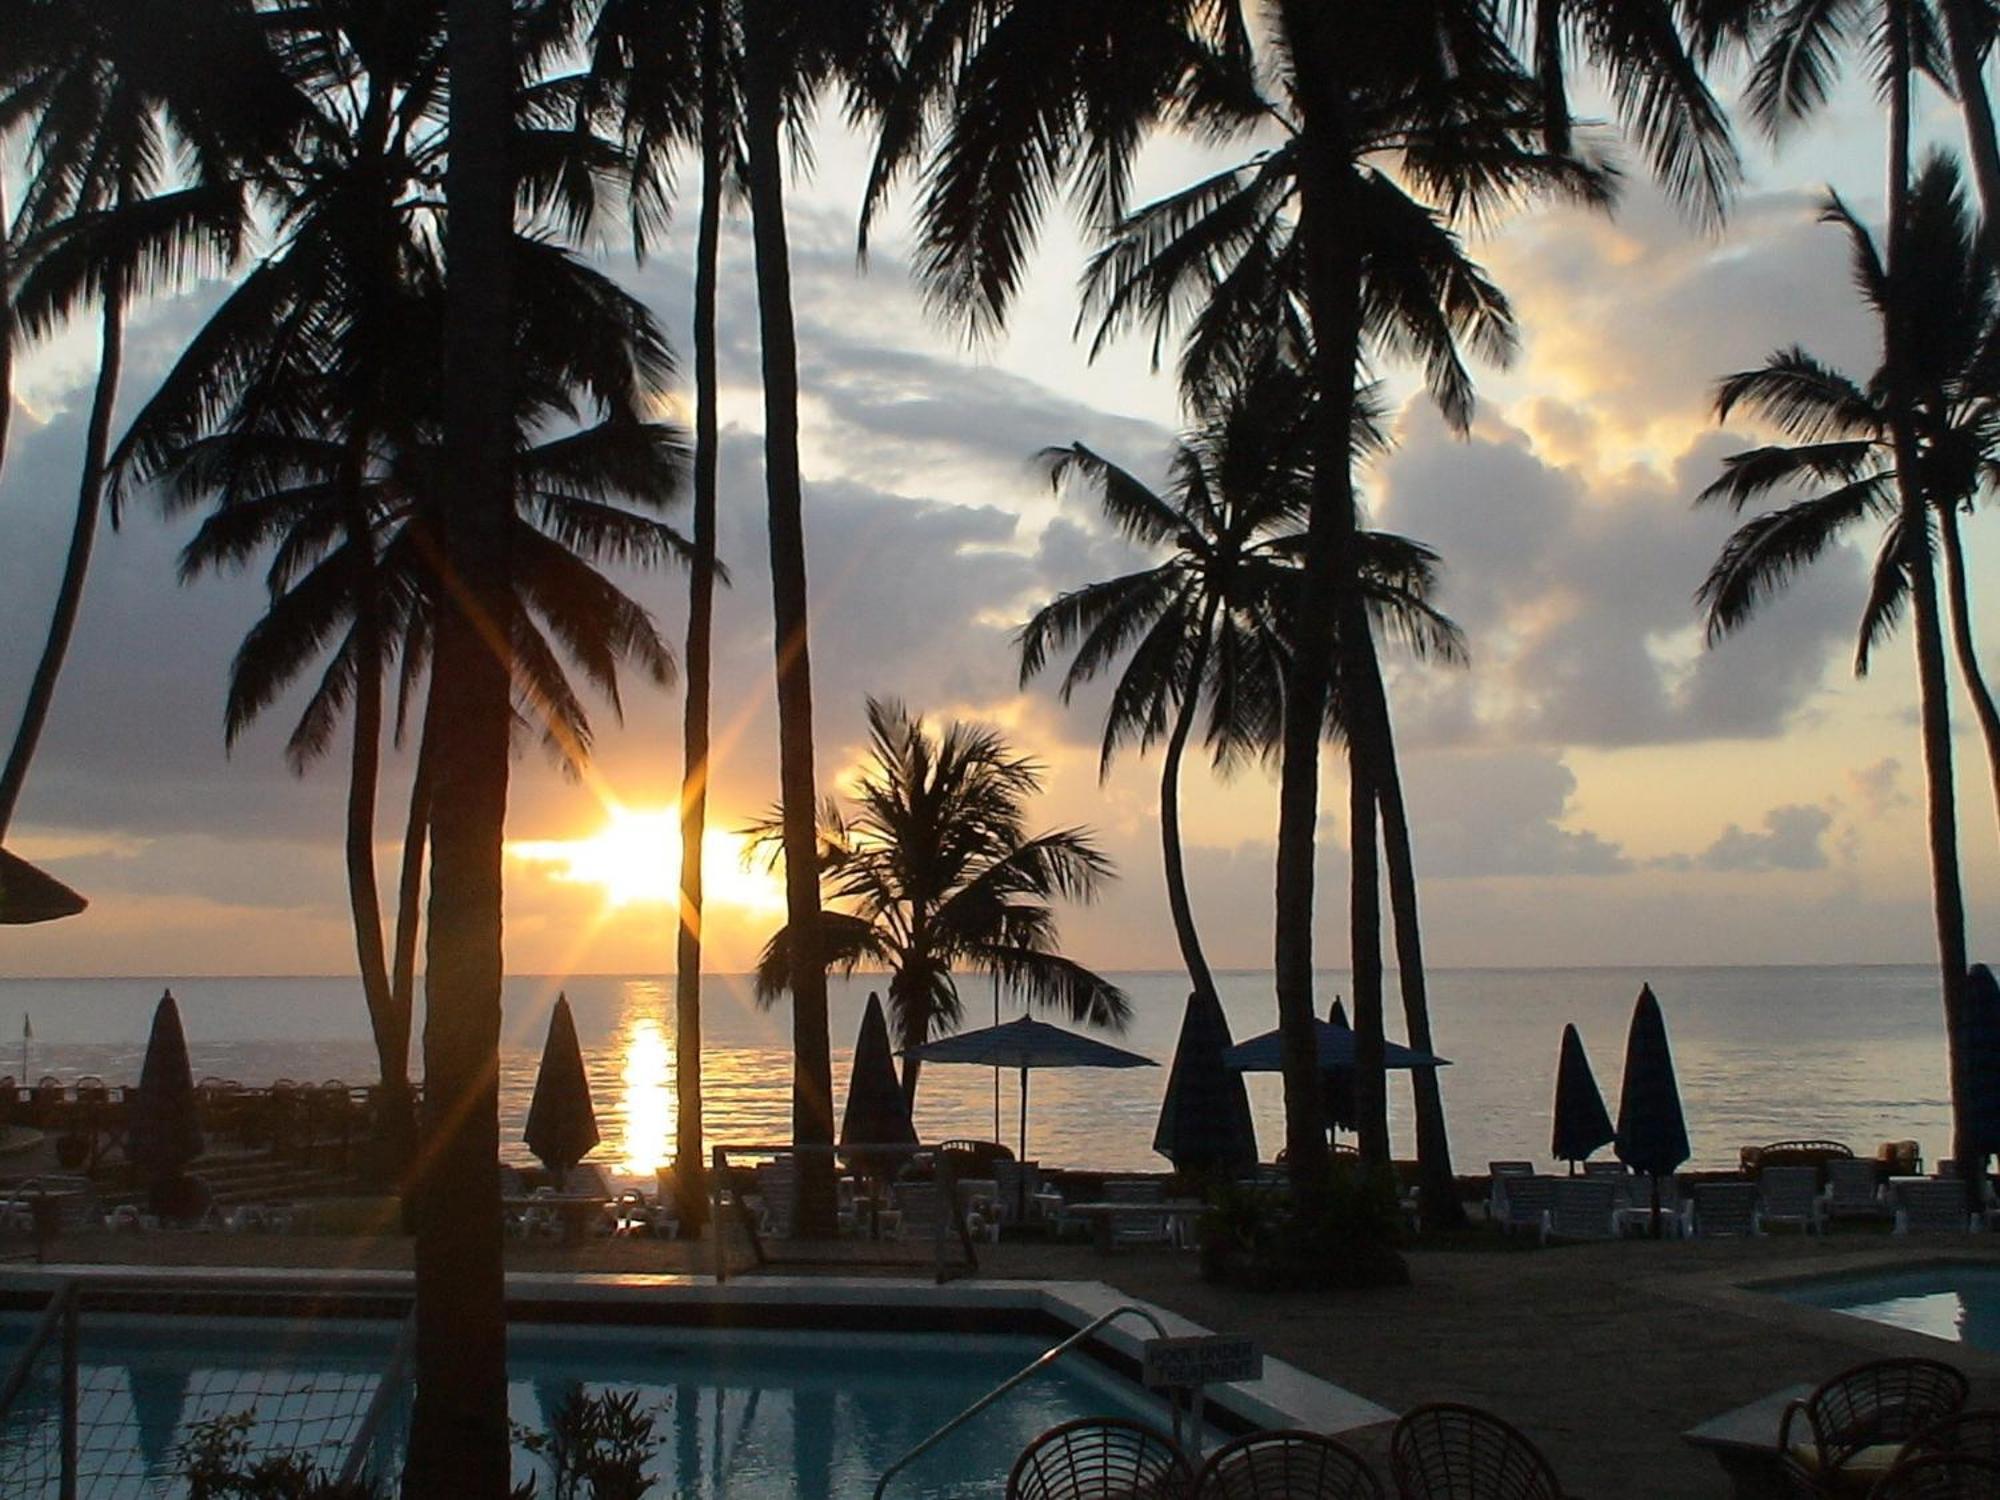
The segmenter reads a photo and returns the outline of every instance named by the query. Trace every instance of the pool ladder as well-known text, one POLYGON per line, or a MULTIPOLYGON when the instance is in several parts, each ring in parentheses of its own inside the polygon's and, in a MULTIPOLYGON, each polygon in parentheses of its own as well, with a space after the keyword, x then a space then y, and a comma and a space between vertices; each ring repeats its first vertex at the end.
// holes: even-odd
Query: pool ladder
MULTIPOLYGON (((955 1431, 1119 1317, 1129 1315, 1142 1319, 1151 1326, 1157 1336, 1166 1337, 1165 1329, 1156 1314, 1144 1306, 1127 1303, 1104 1313, 1057 1344, 973 1403, 959 1412, 901 1456, 883 1472, 873 1491, 873 1500, 881 1500, 893 1478, 955 1431)), ((1177 1404, 1174 1410, 1175 1437, 1178 1442, 1182 1437, 1180 1409, 1177 1404)))

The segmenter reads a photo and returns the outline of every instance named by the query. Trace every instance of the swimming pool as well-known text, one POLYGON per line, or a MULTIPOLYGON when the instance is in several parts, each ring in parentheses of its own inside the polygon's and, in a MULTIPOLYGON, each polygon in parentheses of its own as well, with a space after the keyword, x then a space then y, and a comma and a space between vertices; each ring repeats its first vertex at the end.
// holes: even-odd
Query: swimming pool
MULTIPOLYGON (((1047 1348, 1052 1339, 1027 1333, 906 1333, 517 1323, 509 1331, 509 1415, 526 1430, 541 1430, 570 1387, 634 1394, 656 1420, 653 1493, 695 1500, 822 1500, 868 1493, 881 1471, 940 1424, 1047 1348)), ((335 1467, 373 1399, 399 1331, 392 1321, 193 1317, 87 1314, 79 1345, 81 1435, 96 1481, 92 1496, 147 1497, 178 1494, 176 1450, 193 1424, 205 1418, 253 1409, 257 1447, 274 1440, 335 1467)), ((898 1479, 892 1494, 963 1497, 999 1494, 1013 1457, 1038 1432, 1071 1416, 1115 1413, 1169 1425, 1165 1407, 1138 1386, 1086 1357, 1066 1359, 973 1421, 898 1479)), ((11 1498, 56 1494, 50 1459, 60 1403, 47 1383, 12 1413, 0 1443, 12 1456, 4 1488, 11 1498)), ((0 1313, 0 1350, 19 1347, 33 1316, 0 1313)), ((384 1467, 393 1465, 407 1409, 398 1402, 385 1423, 384 1467)), ((517 1449, 516 1479, 536 1472, 536 1459, 517 1449)))
POLYGON ((1838 1311, 1849 1315, 1959 1343, 2000 1354, 2000 1266, 1947 1262, 1892 1271, 1837 1275, 1771 1287, 1772 1293, 1794 1303, 1838 1311))

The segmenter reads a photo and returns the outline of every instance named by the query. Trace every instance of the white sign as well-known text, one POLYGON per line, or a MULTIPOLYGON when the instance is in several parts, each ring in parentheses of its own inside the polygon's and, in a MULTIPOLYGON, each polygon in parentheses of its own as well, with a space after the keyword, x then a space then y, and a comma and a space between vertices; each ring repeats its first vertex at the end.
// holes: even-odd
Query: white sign
POLYGON ((1262 1377, 1262 1352, 1254 1340, 1245 1336, 1211 1334, 1146 1340, 1143 1345, 1143 1383, 1150 1388, 1192 1388, 1206 1385, 1258 1379, 1262 1377))

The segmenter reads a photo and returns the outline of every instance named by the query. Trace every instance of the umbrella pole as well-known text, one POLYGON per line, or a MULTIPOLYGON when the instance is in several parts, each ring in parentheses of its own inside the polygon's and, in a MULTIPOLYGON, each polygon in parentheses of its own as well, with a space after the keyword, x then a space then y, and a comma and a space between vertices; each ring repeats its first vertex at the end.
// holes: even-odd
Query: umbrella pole
MULTIPOLYGON (((1001 1138, 1001 1068, 996 1064, 993 1071, 993 1139, 997 1143, 1001 1138)), ((998 1027, 1000 1018, 1000 977, 996 967, 993 974, 994 1025, 998 1027)))

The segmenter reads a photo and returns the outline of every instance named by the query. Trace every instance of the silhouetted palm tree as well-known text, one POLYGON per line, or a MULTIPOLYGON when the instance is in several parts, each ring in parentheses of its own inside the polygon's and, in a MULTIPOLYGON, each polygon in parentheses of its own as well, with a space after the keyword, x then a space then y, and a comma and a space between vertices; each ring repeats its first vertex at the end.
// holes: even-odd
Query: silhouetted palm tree
POLYGON ((29 176, 10 235, 11 264, 0 283, 9 300, 4 329, 9 363, 16 344, 47 336, 90 304, 100 311, 99 367, 87 423, 75 518, 49 628, 0 780, 0 836, 11 822, 47 717, 77 618, 95 539, 122 361, 125 318, 131 301, 235 262, 247 228, 247 198, 240 177, 249 153, 282 137, 289 126, 288 102, 245 8, 224 0, 172 4, 157 0, 12 0, 0 8, 0 141, 26 133, 29 176))
MULTIPOLYGON (((1769 420, 1794 441, 1736 454, 1702 497, 1742 507, 1782 488, 1807 487, 1816 493, 1748 521, 1732 535, 1699 591, 1712 642, 1744 625, 1767 598, 1859 524, 1873 519, 1886 527, 1861 625, 1857 671, 1907 606, 1914 615, 1933 895, 1956 1120, 1963 1130, 1965 1089, 1959 1031, 1966 962, 1963 903, 1956 839, 1946 672, 1934 576, 1933 526, 1951 524, 1975 477, 1959 448, 1966 419, 1990 430, 1992 413, 1967 412, 1961 402, 1988 405, 2000 344, 1994 333, 1992 277, 1973 252, 1953 165, 1936 157, 1904 204, 1895 258, 1884 262, 1873 239, 1836 196, 1821 217, 1846 229, 1857 282, 1883 330, 1883 361, 1865 387, 1794 347, 1772 354, 1763 367, 1724 378, 1715 407, 1722 420, 1741 407, 1769 420)), ((1960 1133, 1960 1154, 1978 1152, 1960 1133)))
MULTIPOLYGON (((1076 1021, 1122 1030, 1129 1018, 1129 1002, 1117 987, 1058 952, 1054 900, 1090 901, 1113 872, 1086 829, 1027 832, 1024 804, 1042 787, 1040 766, 1015 754, 994 731, 953 720, 935 737, 898 702, 868 700, 872 758, 857 780, 851 817, 830 799, 820 815, 821 860, 832 896, 852 906, 821 913, 823 966, 850 969, 862 961, 881 962, 890 972, 889 1013, 900 1048, 913 1048, 959 1027, 963 1015, 954 972, 967 967, 992 972, 1031 1005, 1054 1006, 1076 1021)), ((771 938, 759 960, 756 994, 768 1005, 795 988, 797 975, 789 923, 771 938)), ((906 1099, 914 1103, 921 1063, 906 1055, 902 1080, 906 1099)), ((780 818, 750 830, 756 841, 775 845, 784 837, 780 818)))

